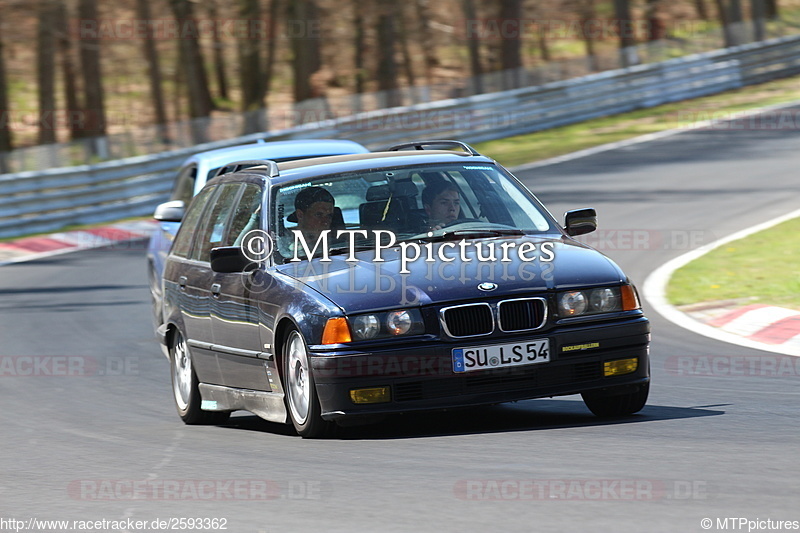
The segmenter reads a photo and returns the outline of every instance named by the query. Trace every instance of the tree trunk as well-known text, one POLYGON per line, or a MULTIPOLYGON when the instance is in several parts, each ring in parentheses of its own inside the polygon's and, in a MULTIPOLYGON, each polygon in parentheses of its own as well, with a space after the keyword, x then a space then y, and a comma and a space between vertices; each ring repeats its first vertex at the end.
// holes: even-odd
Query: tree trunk
POLYGON ((709 20, 709 16, 707 6, 706 8, 705 0, 694 0, 695 7, 697 14, 698 18, 702 20, 709 20))
POLYGON ((778 0, 765 0, 765 15, 768 20, 779 20, 778 0))
POLYGON ((766 37, 766 30, 765 19, 766 15, 765 0, 751 0, 751 17, 754 28, 754 37, 755 41, 763 41, 766 37))
MULTIPOLYGON (((363 4, 358 0, 354 0, 352 3, 354 14, 354 57, 355 79, 355 93, 362 94, 365 89, 365 81, 368 76, 365 67, 365 23, 363 13, 363 4)), ((358 110, 362 110, 360 104, 358 110)))
POLYGON ((385 107, 395 107, 402 104, 398 94, 397 69, 395 58, 395 35, 393 19, 393 11, 396 4, 391 0, 378 0, 378 17, 377 24, 378 46, 378 64, 377 73, 378 89, 386 93, 385 107))
MULTIPOLYGON (((265 94, 260 51, 260 42, 257 35, 248 35, 239 37, 237 42, 238 48, 240 79, 242 94, 241 109, 245 114, 244 134, 253 133, 267 129, 260 118, 264 103, 265 94)), ((260 20, 261 13, 259 4, 259 0, 239 0, 239 14, 242 20, 255 21, 260 20)))
POLYGON ((730 47, 735 45, 735 41, 730 22, 730 16, 726 5, 725 4, 725 0, 716 0, 716 4, 719 18, 723 33, 724 43, 724 47, 730 47))
POLYGON ((269 6, 269 17, 267 25, 268 36, 267 34, 266 61, 264 75, 264 89, 265 95, 269 94, 273 76, 277 44, 277 24, 280 12, 280 0, 271 0, 269 6))
POLYGON ((77 77, 68 25, 69 15, 68 8, 63 0, 58 0, 57 33, 58 52, 60 57, 63 80, 64 97, 66 106, 68 126, 71 140, 79 139, 84 133, 82 128, 83 114, 78 96, 77 77))
MULTIPOLYGON (((5 173, 11 171, 5 156, 5 152, 10 152, 13 148, 13 141, 10 124, 11 120, 7 87, 6 69, 5 65, 3 35, 0 31, 0 173, 5 173)), ((0 25, 2 25, 3 10, 0 10, 0 25)))
POLYGON ((483 73, 483 69, 480 56, 480 33, 471 29, 477 22, 477 16, 474 0, 462 0, 462 8, 465 19, 465 33, 466 37, 470 63, 470 74, 473 80, 472 88, 474 94, 482 94, 484 90, 482 77, 483 73))
POLYGON ((57 6, 53 0, 40 0, 38 8, 37 67, 38 95, 38 144, 48 144, 56 142, 56 127, 57 121, 55 115, 56 108, 55 91, 55 55, 56 48, 55 29, 58 14, 57 6))
POLYGON ((746 40, 743 12, 742 7, 741 0, 729 0, 729 23, 731 27, 734 43, 734 45, 743 44, 746 40))
MULTIPOLYGON (((106 135, 106 128, 105 105, 100 56, 100 42, 96 35, 82 38, 80 45, 80 60, 82 73, 84 94, 84 102, 83 109, 85 113, 83 128, 85 137, 101 137, 106 135)), ((98 20, 97 0, 78 0, 78 19, 83 20, 98 20)), ((102 155, 102 148, 95 145, 92 150, 95 155, 102 155)))
POLYGON ((500 0, 500 10, 499 17, 501 26, 509 26, 515 29, 503 33, 501 37, 501 67, 504 72, 504 89, 518 88, 521 84, 520 70, 523 65, 521 52, 522 46, 522 0, 500 0))
POLYGON ((433 84, 433 69, 438 66, 439 61, 436 55, 436 48, 434 44, 430 23, 430 18, 428 8, 428 0, 415 0, 416 11, 418 22, 418 28, 420 40, 424 61, 424 67, 426 82, 429 86, 433 84))
POLYGON ((594 36, 590 29, 590 23, 596 19, 595 5, 594 0, 583 0, 579 5, 579 15, 581 23, 582 35, 585 45, 587 60, 590 71, 595 72, 599 71, 599 67, 595 49, 594 36))
POLYGON ((634 32, 634 27, 631 13, 629 0, 614 0, 615 15, 619 25, 620 41, 620 52, 621 66, 626 67, 634 65, 639 63, 638 55, 635 47, 636 43, 634 32))
POLYGON ((408 37, 407 26, 404 11, 401 7, 397 16, 397 22, 395 25, 395 29, 396 33, 395 38, 399 41, 401 53, 403 60, 403 66, 404 74, 409 86, 413 88, 416 85, 412 59, 408 44, 408 37))
MULTIPOLYGON (((169 142, 168 136, 165 127, 168 122, 162 85, 162 79, 159 58, 153 34, 148 31, 143 40, 143 50, 147 66, 151 97, 156 123, 159 128, 162 142, 169 142)), ((142 20, 151 20, 151 16, 149 0, 137 0, 137 16, 142 20)))
MULTIPOLYGON (((199 32, 193 12, 193 3, 189 0, 169 0, 175 18, 184 35, 177 41, 180 48, 183 79, 188 90, 189 110, 191 118, 195 119, 209 116, 213 108, 213 103, 205 69, 205 65, 199 43, 199 32)), ((204 140, 205 136, 198 128, 195 132, 195 140, 204 140)))
MULTIPOLYGON (((212 34, 213 56, 214 71, 218 90, 219 97, 225 100, 228 100, 228 94, 227 77, 225 71, 225 60, 223 56, 223 44, 220 38, 219 32, 215 31, 212 34)), ((218 20, 217 0, 207 0, 206 4, 209 16, 213 22, 218 20)))
POLYGON ((293 0, 288 3, 287 30, 290 39, 293 56, 292 62, 294 81, 294 102, 300 102, 315 96, 311 80, 312 75, 320 69, 321 65, 319 14, 315 0, 293 0))

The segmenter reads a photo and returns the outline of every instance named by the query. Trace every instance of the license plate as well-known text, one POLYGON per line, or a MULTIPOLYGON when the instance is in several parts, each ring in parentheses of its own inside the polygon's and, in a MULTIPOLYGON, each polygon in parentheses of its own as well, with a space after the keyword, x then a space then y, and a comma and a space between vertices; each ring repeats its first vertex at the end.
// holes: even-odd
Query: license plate
POLYGON ((523 342, 461 348, 452 349, 453 368, 454 372, 459 373, 490 369, 545 363, 550 361, 549 339, 536 339, 523 342))

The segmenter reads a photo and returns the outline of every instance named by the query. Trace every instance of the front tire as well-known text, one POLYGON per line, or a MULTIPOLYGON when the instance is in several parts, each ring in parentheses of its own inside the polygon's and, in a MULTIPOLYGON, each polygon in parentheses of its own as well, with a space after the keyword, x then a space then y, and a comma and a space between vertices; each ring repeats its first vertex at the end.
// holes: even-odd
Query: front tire
POLYGON ((201 396, 199 390, 199 382, 193 367, 191 353, 181 331, 175 331, 170 346, 171 377, 173 396, 178 414, 185 423, 190 425, 221 424, 228 420, 231 412, 223 411, 205 411, 201 409, 201 396))
POLYGON ((615 417, 629 415, 638 412, 645 406, 649 393, 649 382, 639 386, 634 392, 628 391, 622 393, 618 390, 611 389, 603 391, 590 391, 582 393, 582 397, 586 405, 592 413, 599 417, 615 417))
POLYGON ((283 351, 285 395, 286 404, 290 419, 298 434, 305 438, 316 438, 323 437, 331 431, 333 424, 321 419, 321 409, 316 392, 316 388, 309 361, 307 346, 301 334, 295 329, 291 329, 286 337, 283 351))

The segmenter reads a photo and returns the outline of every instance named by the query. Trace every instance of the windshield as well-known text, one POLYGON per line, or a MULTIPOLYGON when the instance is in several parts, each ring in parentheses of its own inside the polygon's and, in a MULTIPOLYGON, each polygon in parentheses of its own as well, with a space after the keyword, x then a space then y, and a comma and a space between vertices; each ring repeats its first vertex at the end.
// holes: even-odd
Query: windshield
MULTIPOLYGON (((295 230, 299 230, 311 246, 324 229, 332 230, 329 246, 334 249, 347 247, 334 239, 337 230, 392 231, 397 241, 479 237, 552 232, 549 219, 519 186, 494 164, 452 164, 405 167, 330 175, 282 187, 275 192, 270 230, 277 245, 276 250, 284 259, 294 254, 295 230)), ((371 242, 372 237, 364 236, 364 244, 371 242)))

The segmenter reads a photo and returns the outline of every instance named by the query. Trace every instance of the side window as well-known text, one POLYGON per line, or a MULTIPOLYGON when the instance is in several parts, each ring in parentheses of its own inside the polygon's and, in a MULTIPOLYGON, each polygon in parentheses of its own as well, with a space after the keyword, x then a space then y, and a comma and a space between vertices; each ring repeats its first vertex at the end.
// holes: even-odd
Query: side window
POLYGON ((193 196, 197 174, 197 167, 193 164, 181 170, 177 179, 176 184, 170 199, 173 200, 182 200, 188 206, 193 196))
POLYGON ((216 187, 210 187, 202 190, 194 199, 191 203, 181 224, 170 253, 187 259, 191 246, 192 239, 195 234, 196 227, 207 204, 212 197, 216 187))
POLYGON ((235 183, 221 185, 219 193, 210 209, 206 211, 204 225, 198 233, 196 242, 191 254, 191 258, 200 261, 209 262, 211 249, 222 245, 228 220, 243 187, 242 184, 235 183))
POLYGON ((230 229, 226 233, 221 246, 240 246, 245 235, 252 230, 261 228, 261 223, 262 188, 254 184, 245 184, 243 192, 231 219, 230 229))

